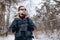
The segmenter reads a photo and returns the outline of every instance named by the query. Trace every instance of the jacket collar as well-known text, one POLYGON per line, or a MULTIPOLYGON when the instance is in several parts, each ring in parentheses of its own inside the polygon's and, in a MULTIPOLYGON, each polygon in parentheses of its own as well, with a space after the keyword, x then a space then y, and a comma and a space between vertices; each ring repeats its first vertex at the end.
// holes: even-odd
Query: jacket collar
MULTIPOLYGON (((18 15, 16 18, 20 18, 18 15)), ((25 18, 28 18, 28 16, 25 16, 25 18)))

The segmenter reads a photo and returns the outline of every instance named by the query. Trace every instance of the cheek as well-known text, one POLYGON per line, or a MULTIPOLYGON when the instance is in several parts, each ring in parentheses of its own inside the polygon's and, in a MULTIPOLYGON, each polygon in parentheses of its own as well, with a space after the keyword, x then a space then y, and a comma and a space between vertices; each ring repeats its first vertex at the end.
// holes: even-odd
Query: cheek
POLYGON ((25 10, 24 13, 27 13, 25 10))
POLYGON ((23 11, 19 11, 19 13, 23 13, 23 11))

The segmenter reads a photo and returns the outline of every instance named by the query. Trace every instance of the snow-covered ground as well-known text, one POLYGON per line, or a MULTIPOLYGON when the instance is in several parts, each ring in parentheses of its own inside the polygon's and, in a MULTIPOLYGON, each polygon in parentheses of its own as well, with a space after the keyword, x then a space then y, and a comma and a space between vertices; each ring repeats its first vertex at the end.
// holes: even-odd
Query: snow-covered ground
POLYGON ((14 40, 14 35, 9 35, 6 37, 4 36, 0 37, 0 40, 14 40))
MULTIPOLYGON (((32 40, 60 40, 60 30, 56 31, 58 30, 54 30, 54 32, 49 31, 45 32, 43 31, 39 31, 34 33, 34 39, 32 40)), ((0 37, 0 40, 14 40, 14 38, 15 40, 14 35, 9 35, 6 37, 0 37)))

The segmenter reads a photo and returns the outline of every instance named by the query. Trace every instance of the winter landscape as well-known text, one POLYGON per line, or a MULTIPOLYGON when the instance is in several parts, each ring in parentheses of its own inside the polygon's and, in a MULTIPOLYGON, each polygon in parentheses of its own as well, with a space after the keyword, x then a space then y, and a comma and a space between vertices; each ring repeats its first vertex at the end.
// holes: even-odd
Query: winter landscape
POLYGON ((37 0, 39 1, 35 0, 0 0, 0 40, 14 40, 15 39, 14 34, 8 34, 7 36, 3 35, 6 31, 7 32, 8 29, 12 22, 16 16, 18 12, 17 10, 20 5, 21 5, 25 6, 28 11, 28 16, 32 19, 36 26, 36 30, 33 32, 33 36, 34 36, 33 40, 60 40, 60 0, 37 0), (2 36, 1 37, 1 35, 2 35, 2 36))

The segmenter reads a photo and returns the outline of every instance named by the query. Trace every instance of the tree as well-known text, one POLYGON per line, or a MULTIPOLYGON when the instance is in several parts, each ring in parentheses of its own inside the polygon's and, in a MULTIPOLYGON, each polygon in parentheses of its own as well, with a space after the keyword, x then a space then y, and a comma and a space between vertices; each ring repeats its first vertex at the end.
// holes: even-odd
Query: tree
POLYGON ((2 36, 6 32, 6 29, 8 27, 9 24, 9 18, 10 16, 9 15, 10 15, 10 13, 8 13, 8 15, 7 15, 7 23, 6 22, 7 26, 5 25, 5 11, 6 11, 6 6, 9 7, 8 10, 10 12, 10 9, 9 9, 12 3, 17 3, 17 0, 1 0, 1 2, 0 2, 0 18, 1 20, 0 20, 1 23, 0 23, 0 28, 2 28, 2 30, 0 30, 0 33, 1 33, 1 31, 2 31, 2 36), (3 31, 2 30, 3 30, 3 31), (4 32, 5 31, 5 32, 4 32))
MULTIPOLYGON (((59 27, 57 25, 58 22, 57 21, 58 19, 56 19, 56 15, 58 15, 60 13, 60 1, 57 1, 57 0, 53 0, 55 3, 54 5, 53 3, 51 4, 51 2, 50 2, 51 0, 45 0, 46 2, 42 3, 43 5, 42 5, 41 9, 39 9, 38 7, 36 7, 37 16, 34 16, 34 19, 36 19, 36 20, 33 21, 37 21, 40 22, 39 24, 39 26, 41 26, 41 24, 40 23, 41 23, 41 21, 43 22, 44 27, 46 27, 44 29, 48 29, 48 30, 54 30, 54 29, 58 29, 59 27), (44 7, 46 7, 46 12, 44 13, 44 11, 45 10, 44 7), (45 16, 42 18, 42 15, 45 16), (41 20, 41 21, 38 21, 38 20, 41 20), (42 21, 41 18, 42 18, 42 21), (42 11, 42 12, 41 12, 42 11), (43 13, 44 13, 44 14, 43 13), (36 18, 37 18, 37 19, 36 18)), ((42 26, 42 29, 43 29, 43 26, 42 26)), ((37 24, 37 23, 36 23, 37 24)), ((41 28, 41 27, 40 27, 41 28)))

